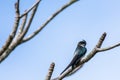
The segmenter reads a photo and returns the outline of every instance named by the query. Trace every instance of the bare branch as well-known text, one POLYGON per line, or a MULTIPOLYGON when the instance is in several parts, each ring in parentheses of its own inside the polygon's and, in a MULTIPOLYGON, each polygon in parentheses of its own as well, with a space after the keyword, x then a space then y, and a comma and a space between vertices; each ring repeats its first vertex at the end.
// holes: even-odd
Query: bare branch
POLYGON ((101 36, 97 44, 93 49, 86 57, 87 58, 82 59, 81 64, 82 64, 90 60, 97 52, 97 50, 96 49, 101 47, 101 46, 103 42, 106 37, 107 33, 105 31, 101 36))
POLYGON ((6 59, 11 52, 15 49, 18 44, 18 41, 13 41, 15 42, 12 42, 8 48, 6 49, 8 50, 4 50, 6 51, 0 56, 0 63, 5 59, 6 59))
POLYGON ((47 75, 45 80, 50 80, 55 66, 55 65, 54 61, 53 63, 51 63, 48 74, 47 75))
POLYGON ((32 9, 38 5, 41 0, 37 0, 37 2, 33 4, 34 5, 30 8, 24 13, 19 17, 22 17, 29 13, 32 9))
POLYGON ((27 20, 27 13, 23 18, 22 23, 19 29, 19 33, 20 35, 23 31, 27 20))
POLYGON ((4 52, 8 47, 12 41, 16 34, 19 24, 20 18, 19 17, 19 0, 18 1, 17 3, 15 3, 16 17, 14 24, 14 25, 13 29, 11 33, 6 41, 6 42, 0 50, 0 55, 1 57, 2 53, 4 53, 4 52))
POLYGON ((33 9, 29 20, 28 23, 20 36, 17 36, 21 38, 21 40, 22 40, 24 36, 25 36, 28 31, 33 20, 35 14, 39 4, 39 2, 33 9))
POLYGON ((109 50, 117 47, 120 46, 120 42, 118 43, 113 45, 105 48, 97 48, 97 51, 100 52, 109 50))
POLYGON ((48 18, 44 24, 35 31, 30 35, 26 38, 23 39, 23 42, 25 42, 31 39, 39 33, 42 29, 46 27, 47 24, 51 21, 60 13, 65 9, 77 1, 79 0, 72 0, 63 6, 57 11, 49 18, 48 18))
POLYGON ((31 24, 36 11, 39 3, 37 3, 37 4, 33 9, 33 11, 29 20, 28 24, 25 29, 23 32, 23 30, 26 23, 27 15, 28 14, 23 15, 26 17, 23 19, 23 22, 19 30, 19 31, 23 33, 19 33, 17 37, 16 35, 15 43, 13 40, 16 34, 19 24, 20 19, 19 14, 19 3, 18 5, 19 1, 19 0, 18 1, 15 5, 16 13, 16 19, 14 25, 13 30, 8 39, 5 45, 6 46, 2 46, 4 47, 0 50, 0 62, 2 62, 12 51, 13 50, 18 46, 18 43, 19 45, 21 41, 24 36, 27 32, 30 26, 30 24, 31 24))
POLYGON ((19 6, 20 0, 16 0, 18 1, 15 3, 16 14, 19 16, 20 14, 19 6))
POLYGON ((33 11, 27 26, 26 25, 26 29, 25 27, 27 16, 27 14, 23 15, 25 16, 23 20, 22 24, 19 30, 21 32, 17 34, 19 35, 16 35, 19 25, 20 22, 19 22, 21 18, 22 17, 18 17, 20 16, 19 10, 19 0, 18 1, 17 3, 15 3, 16 17, 14 25, 13 30, 7 40, 5 44, 0 51, 0 64, 6 57, 7 59, 7 57, 20 43, 24 36, 28 30, 30 26, 30 25, 32 22, 33 18, 38 6, 39 2, 38 0, 37 5, 36 3, 35 7, 32 8, 33 11))
POLYGON ((105 31, 100 38, 96 46, 98 48, 100 48, 107 34, 105 31))

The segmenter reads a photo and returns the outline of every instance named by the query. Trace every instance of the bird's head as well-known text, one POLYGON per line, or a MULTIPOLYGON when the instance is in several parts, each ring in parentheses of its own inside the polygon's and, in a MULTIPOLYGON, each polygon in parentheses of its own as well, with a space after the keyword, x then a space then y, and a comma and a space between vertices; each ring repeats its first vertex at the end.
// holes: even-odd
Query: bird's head
POLYGON ((87 43, 85 42, 87 41, 83 40, 79 42, 78 45, 81 46, 85 47, 87 43))

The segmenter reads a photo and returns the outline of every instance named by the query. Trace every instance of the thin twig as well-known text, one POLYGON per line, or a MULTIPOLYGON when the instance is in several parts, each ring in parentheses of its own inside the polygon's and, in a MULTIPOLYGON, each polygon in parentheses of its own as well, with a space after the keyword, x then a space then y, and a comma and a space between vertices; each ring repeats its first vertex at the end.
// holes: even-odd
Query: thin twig
POLYGON ((97 48, 97 51, 100 52, 109 50, 114 48, 120 46, 120 42, 118 43, 113 45, 105 48, 97 48))
MULTIPOLYGON (((24 36, 25 36, 29 29, 31 24, 32 24, 33 19, 38 7, 39 3, 33 8, 33 9, 30 17, 28 23, 22 33, 19 37, 20 38, 22 39, 20 40, 22 40, 24 36)), ((23 41, 21 41, 21 42, 22 42, 23 41)))
POLYGON ((24 13, 19 17, 21 17, 25 16, 27 14, 35 7, 37 6, 35 5, 38 5, 41 0, 37 0, 37 2, 33 4, 31 8, 30 8, 24 13))
POLYGON ((30 35, 26 38, 23 39, 23 42, 25 42, 31 39, 39 33, 42 29, 46 27, 47 24, 51 21, 61 12, 69 6, 76 2, 77 0, 73 1, 71 1, 63 6, 57 11, 49 18, 48 17, 48 21, 47 19, 46 22, 40 27, 30 35))
POLYGON ((22 22, 22 23, 19 29, 19 34, 21 34, 23 32, 25 25, 27 21, 27 14, 23 17, 22 22))

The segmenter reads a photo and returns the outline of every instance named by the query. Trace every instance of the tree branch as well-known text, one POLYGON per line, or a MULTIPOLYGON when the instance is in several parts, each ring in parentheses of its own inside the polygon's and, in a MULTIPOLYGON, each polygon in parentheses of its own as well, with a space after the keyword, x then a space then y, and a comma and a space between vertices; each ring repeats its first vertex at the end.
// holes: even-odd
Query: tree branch
POLYGON ((97 44, 93 49, 86 57, 86 58, 81 61, 81 65, 82 64, 88 61, 93 57, 94 57, 94 56, 97 52, 97 50, 96 49, 101 47, 103 42, 106 37, 107 33, 105 31, 101 36, 97 44))
POLYGON ((61 12, 69 6, 76 2, 77 1, 79 0, 72 0, 68 3, 63 6, 57 11, 49 18, 48 19, 45 23, 41 26, 29 36, 26 38, 24 38, 29 29, 35 14, 38 7, 39 3, 41 0, 37 0, 37 2, 30 8, 21 15, 20 14, 19 6, 20 0, 18 0, 17 3, 15 3, 16 16, 15 21, 13 28, 13 29, 6 42, 0 50, 0 63, 6 58, 7 58, 8 55, 18 46, 22 43, 27 41, 29 40, 39 33, 47 24, 51 21, 61 12), (27 16, 31 10, 33 10, 27 25, 26 26, 27 20, 27 16), (22 17, 24 17, 23 20, 22 24, 21 25, 19 29, 19 27, 20 19, 21 21, 22 17), (17 35, 17 31, 18 29, 18 33, 17 35))
POLYGON ((19 9, 19 0, 18 1, 18 2, 15 3, 16 16, 13 29, 11 33, 6 41, 6 42, 0 50, 0 56, 1 56, 11 43, 15 36, 19 25, 20 18, 19 17, 20 13, 19 9))
POLYGON ((114 48, 120 46, 120 42, 118 43, 105 48, 97 48, 97 51, 100 52, 109 50, 114 48))
POLYGON ((18 15, 19 17, 20 13, 19 4, 20 4, 20 0, 17 0, 17 2, 15 4, 16 15, 18 15))
POLYGON ((27 14, 23 17, 22 22, 22 23, 19 29, 19 34, 21 34, 23 32, 25 25, 27 21, 27 14))
MULTIPOLYGON (((25 35, 25 36, 29 29, 31 24, 32 23, 34 16, 36 12, 39 4, 38 2, 37 5, 33 9, 27 25, 26 26, 25 29, 23 31, 20 36, 17 36, 21 38, 21 40, 24 38, 25 35)), ((22 42, 22 41, 21 42, 22 42)))
POLYGON ((25 29, 25 26, 27 18, 27 15, 29 11, 25 14, 23 15, 25 16, 23 20, 22 24, 19 29, 19 33, 17 34, 16 35, 19 26, 20 20, 22 17, 20 17, 19 5, 19 0, 18 1, 17 3, 15 3, 16 17, 14 25, 13 30, 7 40, 5 44, 0 51, 0 63, 5 59, 6 59, 11 52, 18 46, 26 33, 27 33, 31 23, 32 23, 33 18, 36 12, 38 5, 40 1, 39 0, 33 8, 32 7, 30 11, 33 10, 33 11, 28 22, 28 24, 25 29))
POLYGON ((53 63, 51 63, 48 73, 45 80, 50 80, 55 66, 55 65, 54 61, 53 63))
POLYGON ((36 0, 38 1, 34 4, 33 5, 32 7, 28 9, 25 13, 24 13, 19 17, 22 17, 29 13, 35 6, 36 8, 36 4, 37 6, 41 0, 36 0))
POLYGON ((7 49, 8 50, 4 50, 6 51, 0 56, 0 63, 7 58, 12 51, 18 46, 19 41, 15 40, 16 41, 13 41, 7 49))
POLYGON ((25 42, 31 39, 37 35, 42 29, 46 27, 47 24, 51 21, 60 13, 65 9, 74 3, 78 1, 79 0, 72 0, 63 6, 51 16, 51 17, 46 20, 46 22, 35 31, 30 35, 28 37, 24 38, 22 42, 25 42))

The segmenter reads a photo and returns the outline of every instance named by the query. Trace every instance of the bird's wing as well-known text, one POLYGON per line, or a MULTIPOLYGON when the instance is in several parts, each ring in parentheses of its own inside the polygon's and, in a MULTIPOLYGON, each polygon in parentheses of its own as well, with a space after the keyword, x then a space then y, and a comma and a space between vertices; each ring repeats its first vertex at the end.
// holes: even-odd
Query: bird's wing
POLYGON ((77 55, 78 58, 74 60, 76 61, 72 64, 75 65, 79 63, 79 62, 85 54, 87 50, 84 46, 84 48, 82 47, 78 48, 80 49, 76 48, 75 55, 77 55))
POLYGON ((74 65, 76 65, 85 54, 87 50, 85 49, 87 48, 81 48, 83 47, 79 48, 77 47, 74 54, 75 54, 69 65, 65 68, 61 74, 67 70, 71 65, 73 69, 74 65))
POLYGON ((74 65, 77 59, 78 59, 78 55, 75 55, 69 65, 63 70, 61 74, 67 70, 70 66, 74 65))

